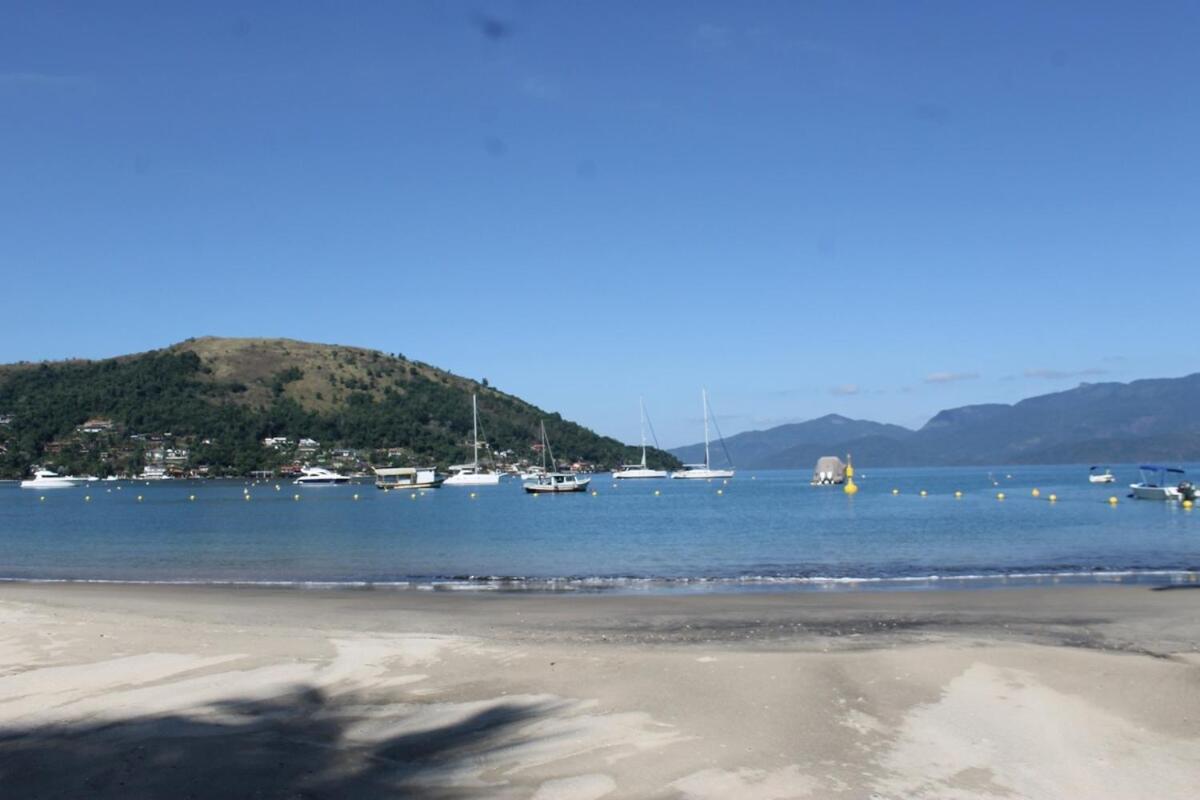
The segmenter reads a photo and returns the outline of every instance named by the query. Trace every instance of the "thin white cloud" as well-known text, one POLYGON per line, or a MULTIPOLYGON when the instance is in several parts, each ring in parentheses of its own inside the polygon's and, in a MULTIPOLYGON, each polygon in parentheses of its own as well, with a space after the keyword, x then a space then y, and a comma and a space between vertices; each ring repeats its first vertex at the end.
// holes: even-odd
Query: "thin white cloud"
POLYGON ((1043 368, 1033 368, 1024 370, 1024 377, 1033 379, 1054 380, 1064 380, 1085 377, 1093 377, 1107 374, 1108 370, 1101 368, 1089 368, 1078 370, 1066 370, 1043 368))
POLYGON ((857 384, 848 383, 850 384, 842 384, 830 388, 830 393, 836 396, 850 396, 859 394, 861 390, 857 384))
POLYGON ((925 376, 924 382, 928 384, 943 384, 961 381, 978 379, 981 376, 976 372, 962 372, 941 371, 931 373, 925 376))

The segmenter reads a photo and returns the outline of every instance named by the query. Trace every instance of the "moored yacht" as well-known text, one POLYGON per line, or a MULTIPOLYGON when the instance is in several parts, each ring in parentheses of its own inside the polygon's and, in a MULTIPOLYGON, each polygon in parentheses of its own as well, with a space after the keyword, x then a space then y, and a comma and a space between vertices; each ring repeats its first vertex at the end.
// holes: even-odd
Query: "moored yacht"
POLYGON ((332 485, 349 483, 351 478, 321 467, 306 467, 301 470, 301 475, 292 482, 296 485, 332 485))
POLYGON ((639 465, 622 465, 619 470, 614 470, 612 475, 613 479, 647 479, 666 478, 668 474, 665 470, 648 469, 646 451, 646 417, 644 401, 640 401, 641 411, 641 460, 639 465))
MULTIPOLYGON (((715 469, 711 467, 709 426, 710 416, 706 390, 702 390, 702 396, 705 442, 705 460, 703 464, 684 464, 682 469, 671 473, 671 479, 702 479, 707 480, 732 478, 734 474, 734 469, 715 469)), ((718 429, 718 435, 724 448, 723 440, 718 429)), ((728 460, 728 451, 726 455, 728 460)))
POLYGON ((1089 470, 1089 482, 1093 484, 1106 484, 1115 482, 1115 478, 1110 468, 1102 466, 1091 466, 1089 470))
POLYGON ((20 481, 20 488, 72 488, 86 482, 88 479, 84 477, 68 476, 62 476, 50 470, 40 469, 34 472, 34 478, 20 481))
POLYGON ((469 464, 453 465, 449 468, 452 474, 443 481, 444 485, 452 486, 499 485, 501 474, 482 467, 479 461, 479 429, 477 403, 477 396, 473 394, 472 399, 473 429, 473 461, 469 464))

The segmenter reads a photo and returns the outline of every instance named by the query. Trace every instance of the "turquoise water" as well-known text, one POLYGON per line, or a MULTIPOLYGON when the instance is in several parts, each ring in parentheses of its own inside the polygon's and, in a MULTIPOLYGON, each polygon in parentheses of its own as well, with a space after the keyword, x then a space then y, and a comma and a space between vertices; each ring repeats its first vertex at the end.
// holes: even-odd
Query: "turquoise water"
POLYGON ((598 474, 591 485, 599 494, 531 497, 515 481, 474 489, 446 488, 421 493, 381 492, 368 484, 335 487, 247 486, 240 482, 167 482, 38 491, 0 485, 0 578, 142 581, 351 583, 421 587, 606 587, 673 586, 751 589, 765 586, 922 585, 969 580, 1195 580, 1200 569, 1200 510, 1125 498, 1137 470, 1119 466, 1116 485, 1091 486, 1084 467, 1027 467, 864 470, 857 496, 807 485, 808 474, 796 471, 741 471, 729 484, 669 480, 614 482, 598 474))

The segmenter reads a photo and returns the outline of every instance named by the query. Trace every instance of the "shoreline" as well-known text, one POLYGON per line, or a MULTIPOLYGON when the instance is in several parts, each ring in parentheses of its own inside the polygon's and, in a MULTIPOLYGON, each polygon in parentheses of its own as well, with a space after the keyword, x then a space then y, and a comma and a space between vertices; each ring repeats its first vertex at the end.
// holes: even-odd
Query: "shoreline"
POLYGON ((583 800, 624 797, 717 798, 929 797, 1120 798, 1193 796, 1200 758, 1200 593, 1125 584, 920 592, 609 593, 304 591, 281 587, 14 583, 0 583, 0 781, 14 797, 483 797, 583 800))
POLYGON ((1162 588, 1200 588, 1200 568, 1158 569, 1031 571, 991 574, 884 576, 753 576, 731 577, 580 577, 549 578, 504 576, 457 576, 408 578, 393 580, 255 579, 157 579, 0 576, 0 585, 67 585, 215 587, 234 588, 281 588, 311 591, 476 592, 480 593, 663 595, 788 593, 950 591, 1020 590, 1040 587, 1122 585, 1162 588))

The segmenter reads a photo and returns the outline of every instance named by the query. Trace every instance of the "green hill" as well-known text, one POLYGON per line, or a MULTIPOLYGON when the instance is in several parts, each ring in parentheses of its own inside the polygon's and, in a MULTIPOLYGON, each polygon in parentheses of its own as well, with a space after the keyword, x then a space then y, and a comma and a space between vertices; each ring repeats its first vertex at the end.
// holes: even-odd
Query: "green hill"
MULTIPOLYGON (((174 447, 187 453, 188 468, 204 467, 214 474, 248 474, 251 470, 273 468, 297 458, 294 452, 262 446, 267 437, 310 438, 319 442, 322 456, 337 448, 357 450, 363 461, 446 465, 470 459, 471 393, 478 394, 480 419, 493 452, 511 451, 512 460, 539 458, 530 445, 538 441, 538 424, 543 420, 559 463, 581 460, 603 468, 636 458, 639 451, 491 387, 400 356, 359 348, 276 339, 192 339, 161 350, 106 360, 0 365, 0 474, 15 478, 36 462, 98 473, 140 468, 148 449, 174 447), (80 429, 89 419, 112 425, 90 433, 80 429)), ((676 458, 656 450, 649 455, 656 465, 675 466, 676 458)))

